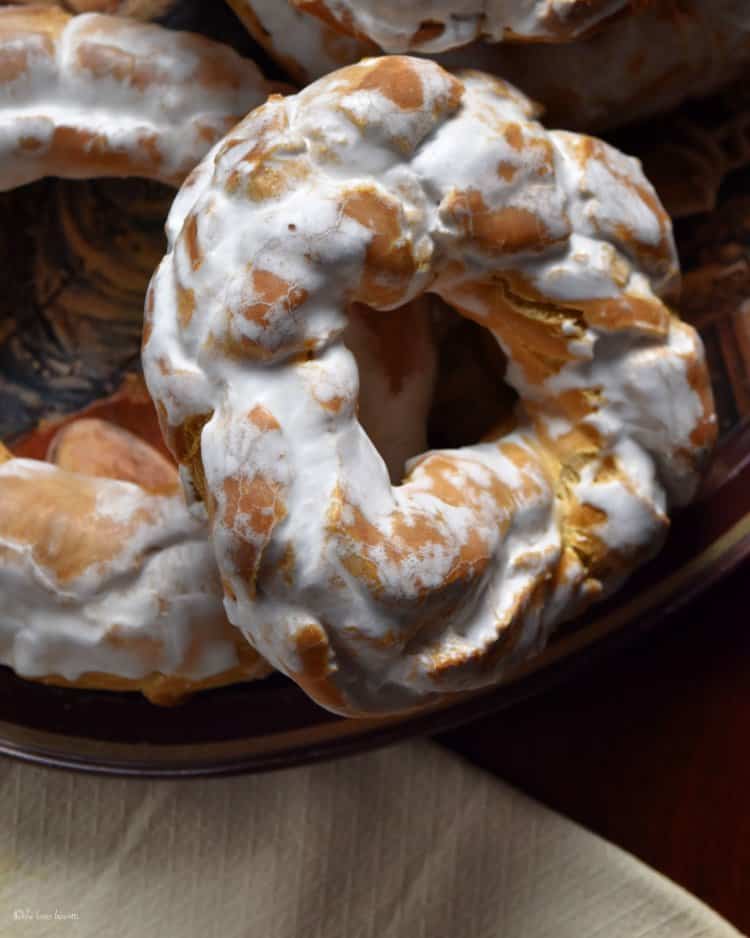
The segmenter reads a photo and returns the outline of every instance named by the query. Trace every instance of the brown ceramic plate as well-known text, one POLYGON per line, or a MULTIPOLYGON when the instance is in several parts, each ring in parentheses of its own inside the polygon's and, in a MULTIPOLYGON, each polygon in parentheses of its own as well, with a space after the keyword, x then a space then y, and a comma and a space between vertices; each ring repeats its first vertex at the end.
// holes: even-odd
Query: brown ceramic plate
POLYGON ((498 688, 468 695, 417 716, 362 720, 341 719, 317 707, 287 679, 275 676, 261 682, 204 692, 174 710, 154 707, 136 694, 82 691, 49 687, 21 680, 8 669, 0 667, 0 752, 33 762, 94 772, 154 776, 191 776, 267 770, 354 752, 419 734, 434 733, 508 707, 522 699, 541 692, 647 632, 750 556, 750 421, 741 421, 722 441, 701 498, 675 518, 667 547, 653 563, 636 575, 612 601, 599 607, 592 615, 563 629, 543 654, 514 673, 498 688))
POLYGON ((750 311, 745 298, 750 296, 750 184, 750 170, 728 188, 715 211, 677 226, 678 241, 687 273, 682 310, 703 334, 712 375, 722 438, 699 500, 675 517, 668 544, 660 556, 631 579, 613 599, 560 631, 545 652, 509 676, 502 686, 457 698, 451 703, 414 716, 354 721, 334 716, 316 706, 290 682, 277 675, 261 682, 205 692, 173 710, 155 707, 136 694, 81 691, 44 686, 19 679, 8 669, 0 667, 0 753, 47 765, 97 772, 150 776, 194 776, 266 770, 354 752, 412 736, 443 731, 480 716, 504 710, 520 700, 542 692, 653 629, 750 556, 750 311))

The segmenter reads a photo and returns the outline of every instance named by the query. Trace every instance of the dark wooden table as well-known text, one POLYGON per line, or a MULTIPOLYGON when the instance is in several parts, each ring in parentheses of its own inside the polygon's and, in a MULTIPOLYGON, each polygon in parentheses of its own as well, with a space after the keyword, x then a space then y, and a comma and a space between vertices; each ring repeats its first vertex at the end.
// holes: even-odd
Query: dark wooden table
POLYGON ((744 932, 750 933, 750 565, 746 565, 684 612, 640 643, 567 686, 506 712, 440 737, 444 744, 637 856, 708 903, 744 932))

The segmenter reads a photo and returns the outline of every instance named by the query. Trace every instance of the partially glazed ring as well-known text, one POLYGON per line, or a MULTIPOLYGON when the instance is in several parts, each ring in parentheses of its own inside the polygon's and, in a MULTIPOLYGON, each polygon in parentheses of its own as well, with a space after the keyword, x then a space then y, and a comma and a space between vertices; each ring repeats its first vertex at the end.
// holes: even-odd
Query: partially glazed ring
POLYGON ((545 107, 545 121, 569 129, 600 130, 616 127, 655 113, 668 111, 687 99, 704 97, 725 84, 741 78, 750 60, 750 8, 744 0, 691 0, 687 3, 658 3, 633 6, 633 12, 606 25, 593 36, 571 42, 551 44, 498 45, 478 44, 447 53, 441 61, 447 68, 483 68, 514 83, 545 107))
POLYGON ((153 24, 95 14, 71 16, 53 7, 0 7, 0 187, 4 190, 50 175, 80 178, 99 176, 139 176, 178 185, 212 145, 246 112, 264 101, 272 88, 254 64, 225 46, 196 35, 174 32, 153 24))
MULTIPOLYGON (((503 40, 557 42, 566 41, 589 33, 614 16, 627 14, 632 7, 631 0, 415 0, 405 3, 400 0, 291 0, 297 7, 335 25, 344 32, 374 42, 387 52, 416 51, 434 53, 465 45, 477 39, 499 42, 503 40)), ((655 0, 644 0, 648 5, 655 0)))
POLYGON ((152 281, 147 301, 143 357, 147 382, 186 485, 207 510, 230 618, 268 660, 332 710, 353 714, 413 708, 446 694, 497 682, 510 665, 543 645, 553 627, 617 587, 665 538, 668 508, 691 499, 717 426, 700 338, 664 302, 677 283, 678 268, 669 221, 636 162, 593 138, 543 130, 528 101, 511 86, 475 72, 456 78, 430 61, 392 56, 342 69, 286 99, 273 97, 235 129, 190 176, 173 205, 167 227, 171 246, 152 281), (412 457, 400 484, 392 485, 384 462, 357 418, 359 373, 344 340, 348 310, 357 303, 382 312, 399 308, 430 292, 492 333, 509 360, 506 379, 521 398, 515 413, 478 444, 412 457))
MULTIPOLYGON (((504 43, 476 42, 438 54, 437 61, 450 70, 470 68, 485 71, 511 81, 544 107, 545 123, 577 130, 599 130, 617 127, 634 120, 676 107, 687 98, 703 97, 741 76, 750 60, 750 8, 744 0, 694 0, 679 7, 669 4, 638 5, 630 15, 617 17, 591 36, 561 43, 504 43)), ((375 53, 368 42, 334 30, 329 23, 295 8, 290 0, 229 0, 252 34, 295 79, 303 84, 375 53)))
POLYGON ((228 622, 223 610, 221 586, 203 524, 190 516, 181 493, 175 468, 161 455, 132 433, 104 421, 89 418, 73 421, 58 432, 49 450, 49 462, 15 457, 0 444, 0 660, 23 677, 52 684, 93 689, 140 691, 156 704, 171 704, 199 689, 266 676, 270 668, 228 622))
POLYGON ((24 6, 55 6, 72 13, 100 13, 142 20, 153 20, 164 16, 181 0, 40 0, 5 0, 9 5, 24 6))
POLYGON ((364 57, 377 54, 377 46, 340 31, 328 22, 297 9, 290 0, 228 0, 229 4, 255 40, 286 70, 295 81, 303 85, 337 68, 354 63, 364 57))
MULTIPOLYGON (((158 492, 138 474, 123 479, 121 466, 139 452, 152 470, 159 458, 136 440, 100 427, 96 445, 73 445, 70 438, 45 460, 15 458, 4 448, 0 460, 0 660, 24 676, 52 682, 109 689, 139 689, 159 703, 172 702, 185 693, 220 683, 263 676, 269 668, 224 617, 220 582, 203 525, 189 515, 172 466, 162 467, 158 492), (115 469, 109 474, 94 469, 103 460, 115 469)), ((139 176, 176 184, 243 113, 264 100, 271 88, 254 65, 219 43, 152 25, 92 14, 72 17, 51 6, 0 9, 0 190, 8 190, 47 175, 66 177, 139 176)))

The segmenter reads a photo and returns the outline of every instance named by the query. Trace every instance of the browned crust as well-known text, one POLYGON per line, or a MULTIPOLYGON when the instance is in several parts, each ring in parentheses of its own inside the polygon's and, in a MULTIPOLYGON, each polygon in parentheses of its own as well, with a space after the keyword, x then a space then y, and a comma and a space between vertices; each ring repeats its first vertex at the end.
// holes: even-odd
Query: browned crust
POLYGON ((242 656, 256 659, 205 679, 193 679, 174 674, 167 675, 157 672, 138 679, 125 678, 98 672, 86 672, 73 681, 54 674, 35 678, 23 677, 36 683, 82 690, 98 690, 122 692, 141 692, 151 703, 161 706, 174 706, 182 703, 194 694, 201 691, 254 680, 268 675, 271 671, 270 667, 263 667, 260 657, 246 644, 242 656))
POLYGON ((152 494, 175 495, 181 491, 179 477, 174 464, 130 432, 100 419, 89 418, 77 420, 67 425, 54 436, 47 453, 47 459, 63 470, 91 477, 115 479, 136 484, 152 494))

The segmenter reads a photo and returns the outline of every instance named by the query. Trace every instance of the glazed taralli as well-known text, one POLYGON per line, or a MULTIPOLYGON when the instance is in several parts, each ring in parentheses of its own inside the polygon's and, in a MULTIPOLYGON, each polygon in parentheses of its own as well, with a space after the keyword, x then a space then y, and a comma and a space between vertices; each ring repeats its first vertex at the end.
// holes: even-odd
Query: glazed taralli
MULTIPOLYGON (((267 665, 227 621, 223 611, 221 587, 204 525, 190 516, 179 488, 176 471, 144 444, 115 430, 99 427, 89 439, 79 423, 76 435, 62 437, 49 457, 58 465, 13 457, 5 447, 0 455, 0 660, 21 675, 49 682, 110 689, 140 689, 155 702, 170 703, 194 689, 267 675, 267 665)), ((152 25, 93 13, 73 17, 51 6, 0 7, 0 190, 8 190, 47 175, 67 177, 138 176, 178 184, 217 139, 272 89, 254 65, 219 43, 152 25)))
MULTIPOLYGON (((675 107, 688 98, 702 97, 740 77, 750 61, 750 6, 743 0, 687 0, 680 4, 647 4, 603 24, 594 36, 558 43, 502 43, 476 42, 436 55, 437 62, 449 69, 480 69, 514 83, 543 106, 547 124, 585 130, 612 128, 675 107)), ((298 81, 305 83, 374 53, 371 43, 342 32, 336 36, 332 25, 293 6, 291 0, 229 0, 256 39, 298 81)))
POLYGON ((100 13, 144 20, 150 20, 162 17, 178 4, 182 0, 45 0, 41 3, 36 0, 6 0, 8 5, 25 6, 55 6, 72 13, 100 13))
POLYGON ((591 38, 553 45, 511 45, 493 46, 482 43, 448 53, 440 60, 447 68, 485 68, 520 86, 530 96, 544 105, 546 122, 571 129, 601 129, 613 127, 676 107, 686 99, 706 96, 723 85, 740 78, 750 63, 750 5, 744 0, 686 0, 680 3, 655 3, 613 21, 591 38))
POLYGON ((615 15, 627 12, 631 4, 630 0, 415 0, 405 3, 400 0, 291 0, 299 8, 336 25, 343 31, 373 41, 386 52, 416 51, 434 53, 461 46, 479 39, 497 42, 508 39, 513 40, 559 42, 587 33, 615 15))
MULTIPOLYGON (((510 86, 477 73, 455 78, 430 61, 393 56, 341 69, 290 98, 273 98, 243 121, 190 176, 175 201, 167 226, 171 247, 149 288, 143 357, 147 381, 186 485, 206 505, 230 618, 268 660, 332 710, 356 714, 403 710, 498 681, 509 666, 540 648, 556 625, 614 589, 664 541, 668 508, 691 499, 715 434, 715 419, 700 339, 662 302, 679 276, 669 221, 636 162, 592 138, 546 131, 533 120, 530 102, 510 86), (357 419, 358 372, 343 339, 352 302, 387 311, 410 302, 428 290, 492 332, 510 361, 506 378, 522 399, 517 411, 485 441, 461 449, 429 452, 410 460, 401 485, 392 486, 386 465, 357 419)), ((404 330, 403 369, 420 371, 404 330)))
POLYGON ((186 694, 206 687, 265 676, 270 669, 227 621, 223 611, 221 587, 204 525, 189 516, 174 471, 158 453, 125 431, 95 420, 72 423, 58 438, 50 454, 56 464, 13 457, 5 447, 0 448, 0 660, 22 676, 50 683, 107 689, 140 690, 157 704, 174 703, 186 694))
POLYGON ((98 176, 141 176, 177 185, 215 142, 243 115, 264 101, 272 88, 253 63, 221 44, 190 34, 174 32, 156 25, 96 14, 69 15, 54 7, 0 7, 0 188, 6 190, 48 175, 82 178, 98 176))
POLYGON ((295 81, 305 84, 340 67, 353 63, 366 56, 376 54, 378 50, 373 44, 341 32, 332 25, 295 7, 290 0, 228 0, 229 4, 254 38, 286 69, 295 81))

